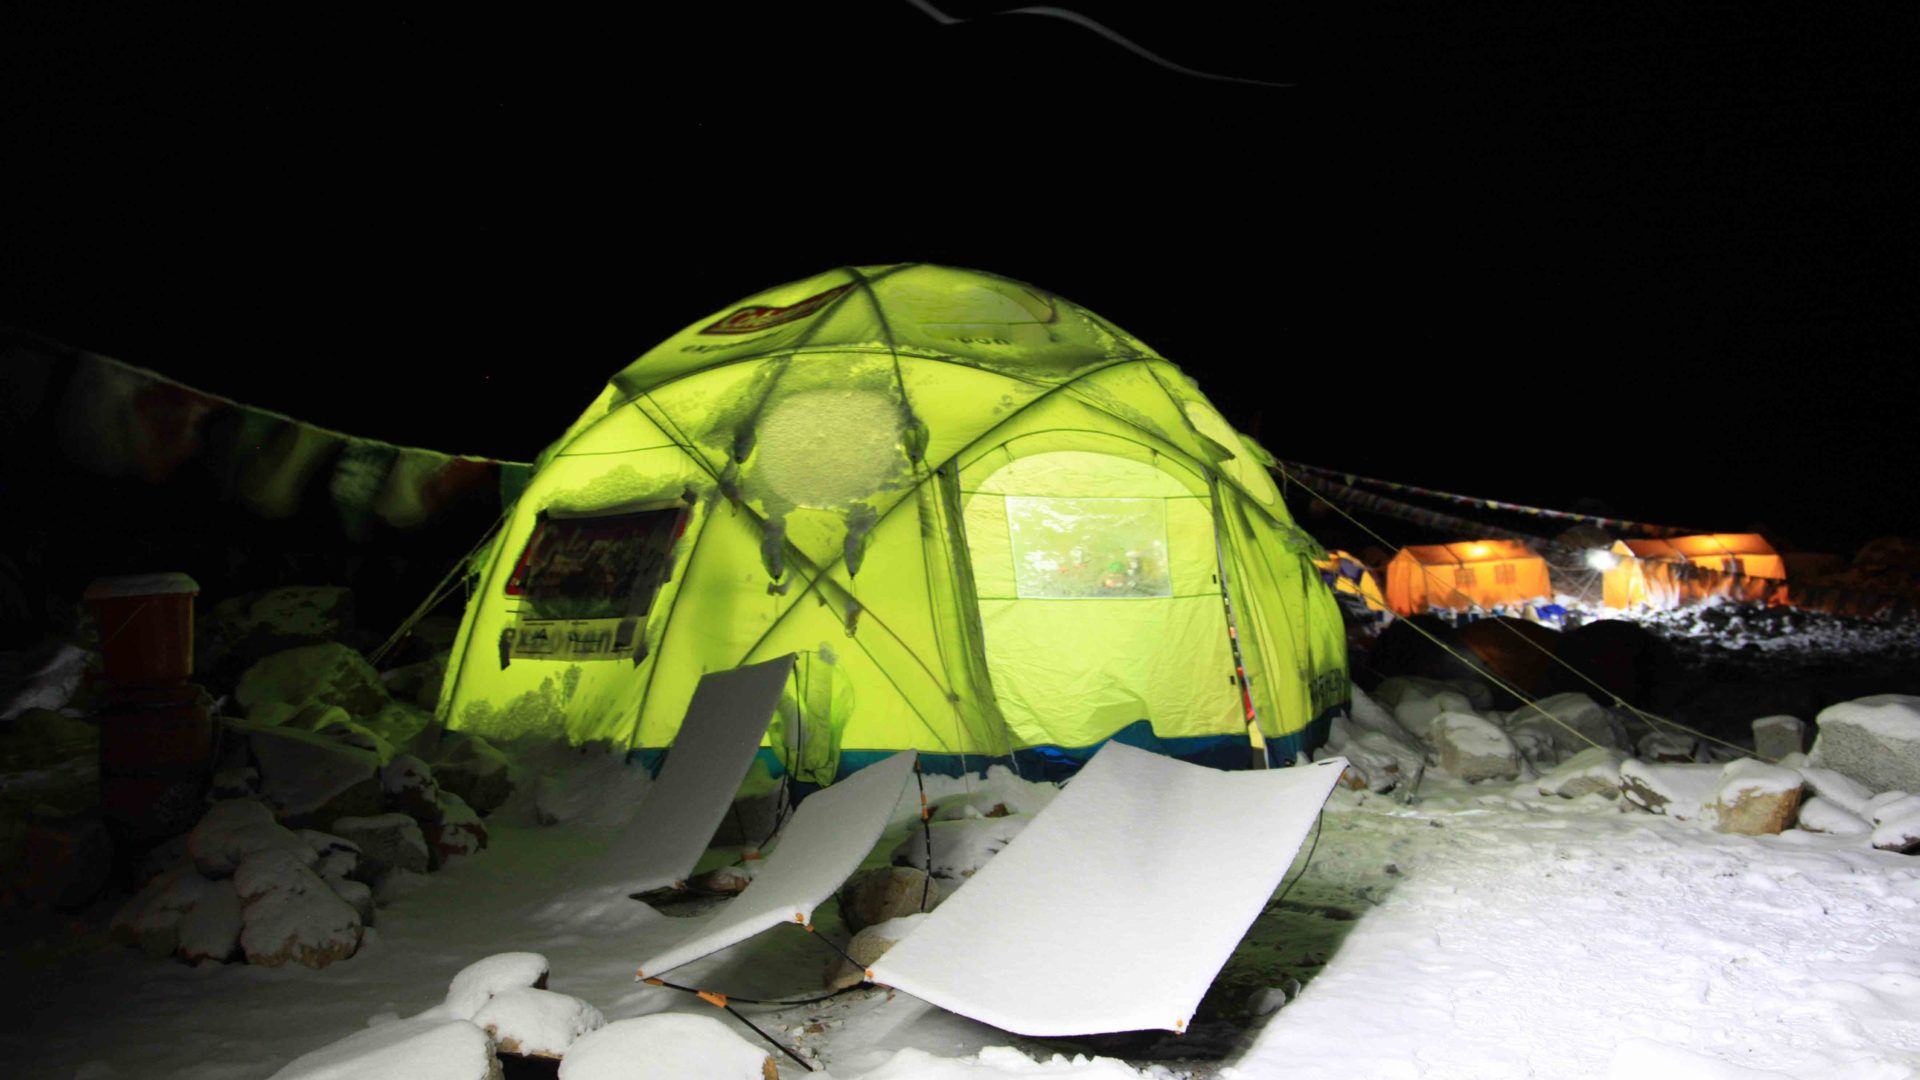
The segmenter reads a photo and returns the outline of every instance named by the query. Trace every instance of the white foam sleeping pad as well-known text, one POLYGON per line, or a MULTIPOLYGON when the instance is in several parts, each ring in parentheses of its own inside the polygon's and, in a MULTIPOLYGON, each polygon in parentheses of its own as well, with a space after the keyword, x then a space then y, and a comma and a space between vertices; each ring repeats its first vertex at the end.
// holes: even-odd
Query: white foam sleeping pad
POLYGON ((1221 772, 1110 741, 1012 842, 872 967, 873 981, 905 991, 945 1009, 1022 1035, 1054 1036, 1148 1029, 1184 1031, 1207 988, 1280 883, 1347 762, 1337 757, 1287 769, 1221 772))
POLYGON ((610 863, 627 869, 624 888, 633 893, 680 885, 693 870, 731 804, 764 737, 796 657, 791 654, 769 661, 703 676, 697 686, 678 733, 656 780, 649 786, 628 832, 609 850, 610 863))
POLYGON ((884 833, 892 813, 913 780, 916 752, 909 750, 895 754, 805 798, 780 835, 778 844, 743 892, 712 915, 701 920, 679 941, 645 959, 639 967, 640 977, 653 977, 714 953, 781 923, 810 925, 814 909, 831 897, 855 870, 884 833))

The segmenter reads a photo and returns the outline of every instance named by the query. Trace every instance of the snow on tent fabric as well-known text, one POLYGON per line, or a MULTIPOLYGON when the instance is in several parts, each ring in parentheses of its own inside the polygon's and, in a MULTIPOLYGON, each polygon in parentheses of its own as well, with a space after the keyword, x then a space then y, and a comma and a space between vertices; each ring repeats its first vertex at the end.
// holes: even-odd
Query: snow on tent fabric
POLYGON ((477 569, 439 710, 449 728, 497 736, 551 732, 628 746, 644 760, 671 744, 699 675, 794 652, 803 658, 764 750, 769 766, 822 784, 904 748, 918 749, 928 772, 974 772, 1014 757, 1075 765, 1109 738, 1244 767, 1248 710, 1227 632, 1223 588, 1231 593, 1253 712, 1272 758, 1284 762, 1317 745, 1348 695, 1341 616, 1312 563, 1319 548, 1295 526, 1267 471, 1273 458, 1227 423, 1186 375, 1133 336, 1061 297, 993 274, 907 264, 839 269, 778 287, 695 322, 625 368, 535 464, 535 474, 477 569))
POLYGON ((1716 595, 1751 601, 1766 601, 1775 588, 1768 583, 1787 579, 1784 559, 1758 534, 1703 534, 1665 539, 1625 539, 1615 542, 1610 549, 1619 561, 1603 574, 1603 600, 1607 607, 1623 609, 1644 605, 1656 608, 1670 608, 1716 595), (1674 573, 1675 566, 1692 567, 1712 572, 1705 574, 1674 573))
POLYGON ((1432 545, 1414 545, 1401 549, 1387 565, 1386 602, 1398 615, 1409 616, 1435 608, 1455 609, 1484 608, 1518 604, 1553 595, 1546 562, 1522 542, 1513 540, 1483 540, 1432 545))
POLYGON ((1213 979, 1280 883, 1347 762, 1333 757, 1293 769, 1226 774, 1110 742, 1016 838, 872 967, 873 980, 966 1016, 1022 1035, 1051 1036, 1152 1029, 1183 1030, 1213 979), (1257 830, 1220 829, 1222 822, 1260 822, 1257 830))

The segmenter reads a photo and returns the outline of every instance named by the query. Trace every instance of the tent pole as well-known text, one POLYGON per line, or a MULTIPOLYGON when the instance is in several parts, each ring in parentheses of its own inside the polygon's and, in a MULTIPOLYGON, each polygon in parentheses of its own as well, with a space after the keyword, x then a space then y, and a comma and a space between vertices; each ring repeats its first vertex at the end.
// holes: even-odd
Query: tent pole
POLYGON ((1213 496, 1214 535, 1217 571, 1238 686, 1242 697, 1248 734, 1250 757, 1254 767, 1263 769, 1271 767, 1264 739, 1257 724, 1257 715, 1245 669, 1241 645, 1237 631, 1237 621, 1231 595, 1229 578, 1220 533, 1224 523, 1224 516, 1218 494, 1218 481, 1210 479, 1209 485, 1213 496))

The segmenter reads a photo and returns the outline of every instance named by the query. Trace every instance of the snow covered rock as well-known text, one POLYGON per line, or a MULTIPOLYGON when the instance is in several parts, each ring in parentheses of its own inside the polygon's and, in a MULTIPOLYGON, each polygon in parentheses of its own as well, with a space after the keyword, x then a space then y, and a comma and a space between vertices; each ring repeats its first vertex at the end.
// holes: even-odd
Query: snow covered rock
POLYGON ((866 927, 935 908, 944 897, 941 882, 930 879, 924 871, 913 867, 889 866, 863 870, 851 876, 838 893, 841 914, 848 928, 856 933, 866 927))
POLYGON ((224 963, 232 959, 238 950, 243 921, 241 901, 232 882, 212 882, 188 911, 183 914, 178 924, 178 957, 189 963, 208 961, 224 963))
POLYGON ((342 745, 325 735, 293 729, 251 729, 247 738, 261 773, 261 794, 290 826, 325 825, 336 817, 378 814, 383 808, 383 794, 378 773, 380 761, 377 753, 342 745))
POLYGON ((342 877, 326 877, 323 878, 336 895, 350 906, 359 917, 363 927, 373 926, 375 919, 375 901, 371 887, 362 882, 342 877))
POLYGON ((388 745, 419 753, 438 731, 431 713, 415 705, 402 702, 389 702, 373 715, 361 718, 360 724, 388 745))
POLYGON ((470 964, 455 975, 440 1009, 445 1015, 471 1020, 497 993, 516 988, 545 989, 550 969, 547 957, 531 952, 510 952, 492 955, 470 964))
POLYGON ((427 763, 412 755, 402 754, 394 757, 380 769, 380 778, 388 807, 424 823, 437 821, 441 818, 440 789, 427 763))
POLYGON ((606 1025, 600 1010, 577 998, 534 987, 506 987, 494 995, 477 1011, 472 1020, 492 1037, 499 1053, 559 1060, 580 1036, 606 1025))
POLYGON ((242 922, 239 944, 250 964, 276 967, 291 963, 319 969, 355 953, 361 940, 363 925, 357 912, 314 872, 277 850, 258 853, 235 871, 234 886, 240 894, 242 922))
POLYGON ((1541 699, 1535 704, 1526 704, 1509 715, 1506 725, 1510 733, 1533 731, 1547 736, 1561 755, 1576 754, 1595 745, 1625 751, 1630 745, 1624 724, 1614 712, 1580 692, 1564 692, 1541 699))
POLYGON ((301 706, 314 702, 337 706, 356 718, 374 715, 390 700, 378 673, 356 651, 344 645, 330 642, 297 647, 275 653, 256 662, 243 674, 235 690, 235 699, 251 717, 253 709, 271 701, 301 706))
POLYGON ((752 882, 753 872, 750 868, 753 864, 749 864, 722 866, 698 875, 688 881, 688 887, 691 892, 715 895, 738 895, 752 882))
POLYGON ((317 858, 312 868, 324 878, 352 878, 358 873, 361 853, 359 846, 338 836, 316 830, 302 829, 296 834, 311 847, 317 858))
POLYGON ((1604 747, 1593 747, 1575 754, 1554 768, 1539 780, 1538 789, 1541 794, 1572 799, 1597 793, 1611 799, 1618 796, 1621 787, 1620 766, 1626 757, 1620 751, 1604 747))
POLYGON ((1903 791, 1887 791, 1871 796, 1863 806, 1864 814, 1870 822, 1877 825, 1894 817, 1901 816, 1914 809, 1920 809, 1920 798, 1910 795, 1903 791))
POLYGON ((1752 835, 1776 835, 1794 823, 1802 795, 1803 781, 1798 772, 1750 759, 1740 759, 1724 765, 1712 805, 1715 827, 1719 832, 1752 835))
POLYGON ((1351 738, 1346 747, 1350 764, 1363 759, 1368 790, 1395 792, 1405 802, 1417 789, 1426 769, 1425 755, 1414 748, 1412 744, 1380 731, 1364 731, 1351 738))
POLYGON ((1798 768, 1809 789, 1818 795, 1857 817, 1864 818, 1868 815, 1867 804, 1872 797, 1872 792, 1838 772, 1813 765, 1805 765, 1798 768))
POLYGON ((428 848, 430 868, 437 870, 453 857, 472 854, 487 847, 488 831, 479 816, 458 795, 442 791, 438 795, 437 820, 422 823, 421 829, 428 848))
POLYGON ((1642 736, 1636 747, 1639 757, 1645 761, 1665 763, 1695 763, 1698 741, 1692 735, 1668 730, 1654 730, 1642 736))
POLYGON ((1920 792, 1920 697, 1890 694, 1871 696, 1827 707, 1816 716, 1818 732, 1811 754, 1816 763, 1849 777, 1872 791, 1900 790, 1920 792))
POLYGON ((487 814, 502 805, 513 792, 507 756, 480 737, 455 733, 448 736, 441 755, 433 766, 436 778, 442 790, 457 794, 479 814, 487 814))
POLYGON ((1004 817, 1012 813, 1006 804, 991 793, 983 791, 959 794, 936 800, 930 806, 930 818, 935 821, 959 820, 963 818, 1004 817))
POLYGON ((1353 738, 1365 732, 1374 732, 1385 735, 1405 744, 1416 742, 1415 736, 1404 728, 1387 707, 1356 685, 1350 685, 1352 696, 1345 721, 1353 730, 1353 738))
POLYGON ((1444 712, 1433 718, 1428 726, 1427 739, 1432 746, 1441 768, 1457 779, 1469 782, 1488 780, 1511 780, 1518 776, 1522 767, 1519 751, 1511 738, 1496 725, 1470 713, 1444 712))
POLYGON ((1804 745, 1805 723, 1798 718, 1788 715, 1773 715, 1751 721, 1756 755, 1762 759, 1771 762, 1779 762, 1788 755, 1799 753, 1804 745))
POLYGON ((559 1080, 778 1080, 777 1062, 763 1047, 750 1042, 713 1017, 700 1014, 662 1013, 612 1022, 579 1038, 568 1051, 559 1068, 559 1080))
POLYGON ((1416 738, 1426 740, 1429 736, 1428 730, 1436 718, 1444 713, 1473 714, 1473 704, 1467 695, 1451 685, 1432 680, 1406 676, 1398 676, 1384 681, 1376 691, 1376 700, 1390 708, 1397 723, 1416 738))
POLYGON ((1910 809, 1905 812, 1877 822, 1872 831, 1870 841, 1875 848, 1906 854, 1920 853, 1920 809, 1910 809))
POLYGON ((381 676, 390 695, 399 701, 409 702, 421 710, 431 711, 436 707, 447 669, 450 653, 440 652, 426 660, 387 671, 381 676))
POLYGON ((1002 818, 964 819, 930 823, 928 830, 931 841, 931 866, 928 854, 928 836, 915 829, 893 850, 890 861, 896 865, 928 870, 937 878, 953 880, 969 877, 1001 850, 1033 820, 1028 815, 1010 815, 1002 818))
POLYGON ((1654 813, 1685 820, 1698 818, 1717 792, 1722 771, 1721 766, 1711 765, 1651 763, 1630 758, 1620 764, 1621 792, 1625 804, 1654 813))
POLYGON ((121 943, 139 946, 146 954, 157 958, 171 955, 180 947, 180 922, 203 898, 222 888, 232 891, 232 886, 207 880, 190 863, 179 865, 157 877, 125 904, 114 917, 110 925, 110 935, 121 943))
POLYGON ((377 878, 395 870, 426 872, 429 868, 430 856, 427 842, 419 825, 410 817, 400 812, 361 817, 342 817, 332 822, 332 831, 359 848, 365 873, 370 878, 377 878))
POLYGON ((215 802, 187 836, 188 852, 197 868, 208 877, 224 877, 232 874, 238 865, 254 852, 274 848, 306 853, 309 865, 315 856, 312 847, 298 835, 276 822, 272 810, 260 801, 252 799, 235 799, 215 802))
MULTIPOLYGON (((1044 1062, 1033 1059, 1012 1046, 984 1047, 977 1054, 956 1058, 942 1058, 915 1048, 900 1049, 874 1070, 862 1074, 862 1080, 1001 1080, 1005 1078, 1070 1078, 1074 1080, 1160 1080, 1181 1075, 1155 1065, 1142 1072, 1116 1058, 1054 1055, 1044 1062)), ((1242 1070, 1230 1068, 1222 1075, 1241 1077, 1253 1075, 1242 1070)))
POLYGON ((827 987, 833 991, 856 985, 864 981, 866 971, 894 945, 913 931, 926 916, 917 913, 892 919, 864 928, 852 937, 845 950, 848 958, 836 957, 829 965, 827 987))
POLYGON ((272 1076, 269 1080, 499 1080, 503 1071, 486 1032, 470 1021, 423 1014, 419 1017, 392 1022, 360 1032, 297 1058, 272 1076))
POLYGON ((1816 796, 1804 799, 1798 810, 1798 822, 1800 827, 1806 831, 1839 835, 1867 835, 1873 827, 1866 821, 1833 802, 1821 797, 1816 796))

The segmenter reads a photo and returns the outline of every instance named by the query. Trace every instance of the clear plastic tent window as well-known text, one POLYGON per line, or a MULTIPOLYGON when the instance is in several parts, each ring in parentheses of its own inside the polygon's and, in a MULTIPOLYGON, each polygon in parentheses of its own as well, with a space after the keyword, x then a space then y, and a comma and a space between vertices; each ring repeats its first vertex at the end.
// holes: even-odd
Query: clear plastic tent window
POLYGON ((1172 590, 1168 559, 1166 509, 1161 499, 1113 498, 1051 498, 1008 496, 1005 501, 1013 552, 1017 595, 1023 599, 1109 599, 1171 597, 1172 590))

